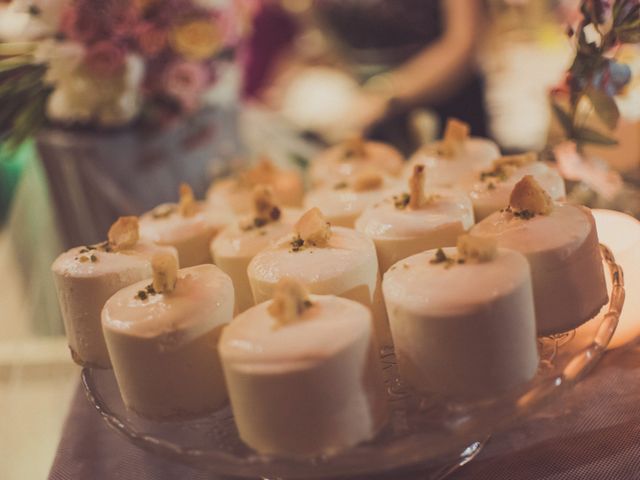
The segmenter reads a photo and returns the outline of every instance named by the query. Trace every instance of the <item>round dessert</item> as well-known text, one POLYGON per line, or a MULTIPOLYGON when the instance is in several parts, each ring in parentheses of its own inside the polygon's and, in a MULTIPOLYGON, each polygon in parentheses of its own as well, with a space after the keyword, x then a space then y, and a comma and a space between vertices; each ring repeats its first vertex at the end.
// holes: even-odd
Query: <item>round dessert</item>
POLYGON ((594 316, 606 302, 608 298, 595 223, 590 211, 585 207, 566 204, 555 204, 531 176, 525 176, 514 188, 510 200, 510 206, 502 211, 495 212, 472 228, 471 235, 484 238, 495 238, 500 247, 516 250, 525 255, 531 266, 538 333, 544 335, 568 331, 580 325, 594 316))
POLYGON ((372 328, 371 312, 357 302, 334 296, 306 295, 300 285, 284 283, 279 285, 274 301, 261 303, 240 315, 225 329, 220 342, 220 352, 232 408, 241 439, 252 448, 263 454, 304 457, 334 454, 375 436, 387 419, 387 403, 372 328))
POLYGON ((326 185, 333 185, 342 180, 348 179, 359 172, 373 168, 377 169, 391 176, 400 176, 404 162, 404 158, 400 152, 390 145, 384 143, 372 141, 366 141, 358 137, 333 146, 322 152, 310 163, 309 174, 313 186, 326 185))
POLYGON ((537 161, 537 156, 534 152, 529 154, 500 157, 493 163, 493 167, 480 173, 470 192, 470 197, 474 206, 475 221, 480 221, 492 213, 508 205, 510 193, 517 182, 527 175, 531 175, 551 197, 554 200, 563 200, 566 196, 564 181, 557 170, 545 163, 537 161))
POLYGON ((391 341, 381 292, 375 248, 371 240, 356 231, 342 227, 331 227, 318 209, 314 208, 305 213, 296 224, 293 233, 280 239, 254 257, 248 266, 248 275, 255 303, 260 303, 272 298, 276 284, 284 277, 291 277, 304 283, 312 293, 336 295, 356 301, 372 309, 376 333, 380 345, 388 345, 391 341))
POLYGON ((52 265, 53 275, 70 351, 75 362, 79 365, 102 368, 110 368, 111 364, 103 335, 100 319, 100 312, 106 301, 117 291, 126 286, 151 276, 151 256, 159 252, 168 252, 177 257, 177 252, 172 247, 161 247, 148 242, 138 240, 138 222, 136 217, 121 217, 109 230, 108 240, 100 244, 73 248, 59 256, 52 265))
POLYGON ((268 158, 262 158, 255 166, 244 171, 233 177, 216 181, 207 192, 207 202, 214 208, 233 212, 239 215, 251 213, 252 208, 251 191, 258 185, 269 185, 273 190, 275 201, 278 205, 289 207, 300 207, 302 203, 304 188, 302 177, 297 171, 278 169, 268 158))
POLYGON ((397 181, 377 171, 363 171, 352 178, 340 180, 331 185, 326 184, 311 191, 305 197, 305 208, 319 207, 328 221, 333 225, 353 228, 356 220, 366 208, 390 195, 392 191, 397 190, 399 186, 397 181))
POLYGON ((468 400, 487 397, 525 383, 535 375, 539 360, 537 348, 535 316, 529 266, 523 255, 512 250, 496 249, 494 245, 470 245, 466 236, 461 238, 461 249, 447 248, 423 252, 398 262, 384 276, 383 287, 400 373, 415 390, 468 400))
POLYGON ((169 203, 160 205, 140 217, 140 233, 142 238, 161 245, 170 245, 177 249, 181 268, 212 262, 209 248, 211 241, 219 232, 223 228, 232 221, 233 217, 229 210, 208 208, 207 203, 195 201, 190 188, 183 184, 180 190, 180 200, 178 204, 169 203))
POLYGON ((203 265, 177 270, 177 263, 169 257, 155 256, 153 280, 142 281, 120 290, 107 301, 102 312, 102 323, 117 382, 125 405, 142 416, 157 419, 180 419, 204 414, 223 406, 226 400, 226 391, 217 346, 223 328, 233 317, 234 293, 231 279, 213 264, 203 265))
POLYGON ((500 156, 500 151, 496 144, 488 139, 468 136, 469 129, 468 125, 454 119, 449 119, 443 140, 423 147, 413 154, 405 168, 405 177, 409 177, 412 173, 415 165, 420 164, 424 165, 427 172, 426 181, 428 186, 446 188, 470 185, 477 177, 479 171, 490 168, 493 161, 500 156))
POLYGON ((474 222, 473 209, 470 200, 464 193, 454 190, 433 190, 429 196, 424 194, 424 170, 421 165, 415 165, 413 176, 410 180, 410 193, 403 193, 384 200, 366 209, 356 221, 356 229, 374 241, 376 247, 380 269, 383 273, 392 265, 402 258, 433 248, 455 245, 457 237, 470 228, 474 222))
POLYGON ((284 236, 292 232, 295 223, 301 215, 300 210, 290 209, 281 210, 278 206, 274 205, 271 190, 263 187, 255 187, 254 192, 254 211, 253 215, 235 222, 223 229, 211 244, 211 254, 216 265, 231 277, 234 285, 235 294, 236 310, 239 313, 254 305, 253 297, 247 273, 248 266, 252 258, 259 252, 284 236))

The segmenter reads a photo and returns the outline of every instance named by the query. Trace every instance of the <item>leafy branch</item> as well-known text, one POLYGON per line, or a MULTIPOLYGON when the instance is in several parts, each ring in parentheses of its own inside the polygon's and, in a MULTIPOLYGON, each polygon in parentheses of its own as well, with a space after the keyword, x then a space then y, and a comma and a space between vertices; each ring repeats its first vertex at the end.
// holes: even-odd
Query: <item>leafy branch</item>
POLYGON ((628 66, 611 58, 610 51, 622 43, 640 43, 640 2, 636 0, 617 0, 613 3, 609 0, 583 0, 581 8, 583 18, 575 32, 570 29, 568 33, 576 41, 576 56, 568 72, 564 88, 556 91, 556 95, 561 92, 567 92, 569 97, 569 107, 567 111, 552 97, 553 111, 569 140, 574 140, 579 149, 583 144, 616 145, 617 141, 606 134, 585 126, 587 118, 592 110, 610 132, 616 128, 620 115, 614 96, 621 92, 631 79, 631 72, 628 66), (585 113, 581 106, 581 102, 589 102, 592 108, 585 113))

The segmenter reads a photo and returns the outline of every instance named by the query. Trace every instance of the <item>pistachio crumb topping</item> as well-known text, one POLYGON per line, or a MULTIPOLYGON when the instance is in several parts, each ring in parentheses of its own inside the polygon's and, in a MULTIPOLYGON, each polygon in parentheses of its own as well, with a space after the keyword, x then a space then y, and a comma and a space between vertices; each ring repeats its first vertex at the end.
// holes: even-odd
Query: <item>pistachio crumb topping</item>
POLYGON ((150 284, 145 287, 145 289, 141 290, 138 291, 134 298, 136 298, 140 300, 144 300, 148 299, 149 296, 156 295, 158 292, 154 289, 153 284, 150 284))
POLYGON ((177 282, 178 262, 174 255, 164 252, 155 254, 152 258, 153 281, 152 286, 155 291, 159 293, 171 293, 175 288, 177 282))
POLYGON ((257 185, 253 190, 254 218, 247 224, 240 227, 246 231, 256 228, 260 228, 272 222, 278 221, 281 216, 281 211, 279 207, 274 204, 273 197, 273 192, 270 186, 264 185, 257 185))
POLYGON ((291 242, 291 250, 295 252, 300 250, 304 247, 309 246, 317 246, 321 247, 327 245, 331 235, 331 231, 330 224, 318 208, 314 207, 303 214, 294 227, 295 235, 291 242))
POLYGON ((464 145, 464 143, 469 137, 470 128, 468 124, 454 118, 448 119, 443 139, 439 144, 437 151, 441 156, 450 158, 460 153, 464 145))
POLYGON ((110 228, 108 232, 108 242, 112 249, 116 251, 129 249, 135 246, 139 239, 139 227, 138 218, 135 216, 126 216, 124 217, 120 217, 110 228))
POLYGON ((360 173, 355 179, 353 185, 353 190, 357 192, 369 191, 376 190, 380 189, 383 185, 384 179, 382 175, 379 171, 375 170, 370 170, 360 173))
POLYGON ((413 167, 413 173, 409 180, 409 191, 410 189, 408 207, 412 209, 419 209, 426 201, 424 189, 424 180, 425 176, 424 169, 424 165, 418 164, 413 167))
POLYGON ((497 254, 497 244, 496 240, 492 238, 477 237, 465 234, 458 237, 457 241, 458 259, 464 259, 475 262, 485 262, 493 260, 497 254))
POLYGON ((197 213, 198 209, 198 205, 196 201, 194 196, 193 191, 189 185, 185 183, 181 183, 179 189, 179 195, 180 197, 178 207, 180 214, 185 217, 189 217, 193 216, 197 213))
POLYGON ((510 210, 515 216, 527 220, 537 215, 547 215, 551 213, 553 209, 553 201, 548 194, 531 175, 525 175, 515 186, 511 194, 509 204, 510 210))
POLYGON ((410 201, 410 195, 407 193, 403 193, 399 195, 394 195, 392 198, 395 208, 400 209, 405 209, 408 205, 410 201))
POLYGON ((277 320, 276 328, 281 327, 301 321, 303 313, 313 305, 309 297, 309 293, 305 286, 297 280, 287 277, 281 278, 275 288, 273 299, 268 308, 268 312, 277 320))

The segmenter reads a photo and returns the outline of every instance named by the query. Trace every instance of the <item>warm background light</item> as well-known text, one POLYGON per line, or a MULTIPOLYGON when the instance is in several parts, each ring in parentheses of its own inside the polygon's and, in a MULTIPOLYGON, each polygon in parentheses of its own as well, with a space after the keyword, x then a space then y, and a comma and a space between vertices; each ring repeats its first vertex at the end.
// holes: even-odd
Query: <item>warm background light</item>
POLYGON ((626 297, 625 303, 618 327, 609 346, 610 349, 619 347, 640 336, 640 222, 629 215, 615 211, 594 209, 593 213, 595 218, 600 241, 611 249, 617 262, 622 268, 624 273, 626 297))

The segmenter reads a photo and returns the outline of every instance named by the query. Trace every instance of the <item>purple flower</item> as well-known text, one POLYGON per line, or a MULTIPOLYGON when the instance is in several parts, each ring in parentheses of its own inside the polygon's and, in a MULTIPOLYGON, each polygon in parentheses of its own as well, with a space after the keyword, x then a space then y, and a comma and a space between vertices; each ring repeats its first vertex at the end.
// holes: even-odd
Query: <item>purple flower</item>
POLYGON ((607 59, 603 64, 593 75, 591 79, 591 85, 595 88, 603 92, 609 96, 614 96, 620 92, 631 80, 631 71, 628 65, 617 62, 612 59, 607 59))

